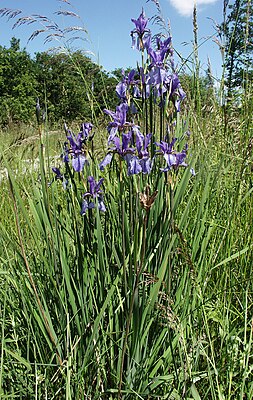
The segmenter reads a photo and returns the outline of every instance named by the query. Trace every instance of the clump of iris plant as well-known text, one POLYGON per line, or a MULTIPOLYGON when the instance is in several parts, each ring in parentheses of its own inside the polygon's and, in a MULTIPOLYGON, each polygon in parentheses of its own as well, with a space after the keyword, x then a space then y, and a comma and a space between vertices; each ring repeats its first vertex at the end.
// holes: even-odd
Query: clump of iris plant
MULTIPOLYGON (((166 125, 169 132, 169 126, 173 126, 181 109, 181 104, 186 96, 181 86, 179 77, 176 71, 173 56, 172 37, 163 38, 159 37, 154 40, 148 27, 148 21, 143 10, 138 18, 131 20, 136 27, 131 31, 132 47, 142 53, 142 65, 126 73, 122 69, 122 78, 116 87, 116 93, 119 99, 119 104, 114 112, 105 108, 104 112, 111 118, 107 128, 108 134, 106 155, 99 165, 100 171, 104 171, 110 165, 113 160, 119 160, 120 169, 125 165, 128 176, 140 174, 148 175, 158 162, 160 172, 177 171, 180 167, 188 168, 187 157, 187 144, 182 148, 182 143, 178 146, 181 150, 177 151, 176 145, 181 141, 171 135, 167 135, 166 139, 157 141, 156 132, 149 132, 147 127, 155 125, 148 122, 148 110, 158 110, 163 107, 163 119, 165 118, 160 127, 161 133, 166 125), (135 121, 138 107, 144 110, 143 130, 135 121), (165 161, 165 166, 158 160, 162 157, 165 161), (164 111, 168 109, 170 103, 170 113, 164 111)), ((88 157, 88 143, 93 137, 91 123, 82 123, 79 134, 75 134, 65 125, 66 138, 62 158, 65 163, 71 163, 74 172, 84 173, 84 166, 89 164, 88 157)), ((89 189, 83 196, 81 211, 82 216, 89 209, 98 208, 101 212, 106 210, 101 189, 103 178, 96 182, 93 176, 88 176, 88 183, 89 189)), ((54 168, 55 180, 67 181, 58 168, 54 168)), ((192 175, 196 173, 191 169, 192 175)))
POLYGON ((146 174, 150 173, 155 161, 162 154, 166 162, 166 167, 159 169, 164 172, 182 167, 189 167, 186 162, 187 150, 187 146, 181 151, 177 153, 174 148, 177 138, 173 139, 171 143, 164 141, 159 142, 154 142, 155 138, 151 133, 142 134, 139 127, 131 120, 137 111, 133 106, 133 99, 141 99, 145 101, 153 94, 152 98, 158 106, 163 107, 170 102, 174 105, 174 109, 176 113, 180 113, 180 105, 186 96, 181 86, 179 78, 174 69, 172 42, 171 36, 165 39, 157 38, 155 47, 151 46, 153 42, 150 29, 147 28, 148 20, 145 15, 143 10, 137 19, 131 19, 136 28, 131 31, 132 41, 132 47, 142 52, 147 54, 147 63, 136 70, 132 70, 126 75, 123 70, 121 82, 116 85, 116 92, 120 100, 120 105, 116 107, 116 111, 104 110, 105 113, 111 117, 111 121, 108 125, 107 129, 109 134, 108 141, 108 149, 105 158, 100 162, 99 167, 101 171, 104 171, 105 167, 110 164, 116 154, 126 162, 128 175, 133 175, 141 173, 146 174), (149 150, 152 145, 158 146, 160 150, 155 152, 149 150), (155 153, 155 156, 151 158, 149 153, 155 153))
MULTIPOLYGON (((159 106, 163 106, 171 101, 174 106, 176 112, 180 112, 180 103, 185 99, 185 94, 181 86, 179 78, 174 69, 172 42, 171 36, 164 39, 156 38, 154 48, 150 29, 147 28, 148 21, 143 10, 137 19, 131 19, 136 28, 131 31, 132 47, 142 52, 146 51, 147 57, 146 65, 141 66, 137 70, 133 69, 127 74, 122 70, 122 79, 115 88, 120 101, 114 112, 105 108, 104 112, 111 118, 107 128, 109 136, 107 141, 108 149, 105 158, 100 162, 99 167, 102 172, 110 164, 115 154, 126 163, 128 176, 141 173, 146 174, 150 173, 157 157, 162 154, 168 165, 160 170, 166 172, 167 170, 180 168, 189 166, 185 161, 187 153, 186 148, 180 152, 176 152, 173 148, 176 138, 170 144, 165 141, 156 142, 153 134, 149 132, 141 133, 139 126, 135 124, 132 118, 137 112, 132 99, 148 100, 152 92, 155 103, 160 98, 159 106), (149 150, 154 144, 161 149, 156 152, 149 150), (155 154, 152 158, 150 153, 155 154)), ((74 171, 81 173, 89 162, 87 156, 87 141, 92 139, 92 123, 83 123, 77 136, 65 126, 67 140, 64 145, 63 161, 67 163, 71 162, 74 171)))

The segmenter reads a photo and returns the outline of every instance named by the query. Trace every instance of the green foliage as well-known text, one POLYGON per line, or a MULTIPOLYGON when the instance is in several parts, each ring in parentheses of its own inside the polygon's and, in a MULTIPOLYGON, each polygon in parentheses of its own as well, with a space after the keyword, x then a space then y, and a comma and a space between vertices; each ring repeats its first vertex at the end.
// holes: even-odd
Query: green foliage
POLYGON ((52 124, 56 122, 82 120, 90 119, 101 114, 104 108, 114 107, 116 103, 115 84, 116 80, 79 51, 58 54, 38 53, 35 59, 31 59, 30 55, 19 47, 19 40, 13 38, 9 49, 0 46, 0 92, 2 100, 0 107, 0 126, 18 122, 34 122, 36 98, 38 97, 47 115, 47 121, 52 124))
POLYGON ((13 38, 9 49, 0 46, 0 93, 1 97, 0 114, 0 124, 3 125, 9 124, 15 122, 28 122, 33 120, 36 92, 36 80, 34 64, 27 52, 24 50, 20 50, 18 39, 13 38))
MULTIPOLYGON (((252 278, 252 147, 251 92, 242 95, 243 109, 230 118, 230 136, 225 136, 222 112, 213 96, 206 112, 207 89, 213 89, 205 79, 199 81, 198 108, 196 113, 195 78, 185 77, 191 95, 179 115, 169 101, 163 109, 152 102, 152 97, 136 100, 135 105, 139 110, 138 123, 142 131, 155 133, 153 140, 160 140, 167 132, 182 139, 178 143, 183 147, 188 124, 192 132, 189 141, 196 176, 192 177, 189 169, 180 168, 161 173, 159 161, 149 174, 128 176, 124 160, 119 161, 116 154, 109 169, 103 172, 104 182, 103 187, 106 212, 101 214, 96 206, 81 217, 80 211, 83 194, 87 192, 87 176, 99 177, 97 165, 101 158, 102 143, 97 138, 96 145, 88 139, 85 151, 90 162, 81 173, 74 173, 70 163, 65 163, 64 176, 68 176, 67 190, 61 179, 53 179, 51 169, 60 159, 52 160, 48 145, 50 137, 39 125, 39 137, 35 135, 34 147, 39 154, 36 168, 23 169, 21 146, 26 151, 30 144, 21 140, 8 143, 0 140, 3 165, 7 170, 1 170, 0 273, 0 398, 96 399, 153 400, 177 399, 236 400, 253 399, 252 375, 253 303, 252 278)), ((43 53, 37 56, 41 66, 41 92, 48 92, 45 102, 50 110, 56 101, 62 101, 49 81, 54 80, 60 93, 69 97, 75 89, 64 71, 73 71, 64 55, 49 56, 43 53), (66 80, 66 85, 57 80, 57 74, 66 80)), ((73 55, 77 82, 81 76, 101 76, 101 71, 82 65, 83 56, 78 53, 73 55)), ((99 111, 106 98, 103 93, 99 101, 88 108, 87 117, 99 111)), ((94 118, 94 131, 103 138, 105 133, 98 119, 94 118)), ((100 94, 104 85, 96 89, 100 94)), ((8 132, 10 137, 17 132, 8 132)))
POLYGON ((198 77, 198 94, 196 88, 196 77, 193 73, 192 75, 188 74, 184 74, 180 75, 180 81, 183 87, 187 94, 187 98, 191 99, 195 104, 196 108, 196 102, 204 106, 208 113, 208 111, 212 106, 217 105, 217 100, 214 87, 214 82, 210 78, 210 73, 208 76, 208 70, 206 74, 207 75, 203 76, 202 75, 198 77))
POLYGON ((65 120, 69 121, 78 120, 90 120, 94 115, 98 115, 106 106, 115 104, 115 95, 111 96, 115 86, 115 81, 111 78, 97 65, 79 51, 67 54, 58 54, 38 53, 35 60, 37 75, 39 97, 44 101, 47 108, 49 121, 56 121, 65 120))
POLYGON ((222 29, 225 35, 225 59, 226 79, 226 83, 230 97, 232 90, 240 88, 247 89, 248 84, 252 81, 252 64, 253 60, 252 55, 253 47, 251 39, 253 35, 253 25, 252 2, 249 0, 235 0, 233 3, 228 5, 229 12, 225 17, 225 21, 222 27, 222 29))
MULTIPOLYGON (((213 400, 222 399, 234 400, 252 397, 251 371, 252 355, 252 261, 251 197, 252 189, 250 166, 252 162, 250 147, 245 146, 245 130, 238 125, 231 142, 223 136, 222 120, 217 110, 206 119, 191 120, 196 148, 193 152, 197 176, 189 181, 189 170, 182 174, 175 191, 175 232, 169 230, 170 213, 169 184, 162 179, 158 186, 158 195, 150 212, 146 236, 145 266, 136 292, 124 366, 124 389, 122 393, 124 399, 200 398, 213 400)), ((63 191, 60 180, 49 189, 29 173, 15 179, 10 170, 15 201, 10 197, 7 181, 2 183, 3 198, 1 205, 2 222, 0 239, 1 253, 1 364, 0 385, 4 399, 7 395, 31 398, 35 396, 72 399, 117 398, 120 364, 125 328, 130 306, 124 293, 132 295, 135 285, 135 269, 140 259, 143 243, 143 212, 140 208, 137 185, 145 186, 145 181, 131 180, 123 175, 124 193, 120 195, 120 181, 116 164, 106 176, 105 201, 109 211, 104 215, 89 213, 82 219, 79 214, 80 198, 85 189, 81 181, 69 191, 63 191), (44 312, 39 307, 27 272, 25 256, 30 268, 44 312), (15 202, 22 236, 18 236, 15 226, 15 202), (124 219, 120 216, 125 203, 124 219), (125 282, 124 267, 129 278, 125 282), (24 246, 24 254, 21 248, 21 239, 24 246)))

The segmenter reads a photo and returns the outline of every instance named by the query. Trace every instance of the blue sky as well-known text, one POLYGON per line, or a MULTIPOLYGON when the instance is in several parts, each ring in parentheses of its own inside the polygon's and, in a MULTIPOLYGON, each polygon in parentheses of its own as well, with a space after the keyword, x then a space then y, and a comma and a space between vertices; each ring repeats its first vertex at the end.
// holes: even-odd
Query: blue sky
MULTIPOLYGON (((131 48, 130 32, 134 27, 131 18, 137 18, 143 6, 147 17, 151 17, 157 12, 153 1, 139 0, 70 0, 73 7, 67 4, 68 0, 45 0, 41 1, 27 0, 0 0, 0 8, 21 9, 24 16, 34 14, 44 15, 56 21, 62 27, 83 23, 89 34, 89 41, 78 41, 75 46, 94 53, 93 59, 98 62, 108 71, 121 67, 134 67, 139 59, 139 53, 131 48), (59 9, 75 11, 81 18, 82 22, 72 17, 57 16, 53 13, 59 9)), ((207 66, 207 58, 210 57, 213 72, 214 76, 220 77, 221 71, 221 56, 218 46, 213 39, 215 31, 212 19, 220 23, 222 19, 222 0, 197 0, 198 12, 199 42, 207 40, 199 49, 201 67, 205 70, 207 66)), ((165 21, 170 21, 173 44, 176 50, 186 58, 192 51, 192 9, 194 0, 159 0, 165 21)), ((12 36, 16 37, 21 39, 21 46, 26 48, 29 53, 40 52, 58 44, 56 42, 44 45, 42 36, 36 38, 27 44, 27 40, 35 29, 40 29, 39 25, 24 25, 12 30, 13 20, 9 21, 4 16, 1 20, 0 37, 0 44, 7 47, 12 36)), ((150 23, 149 27, 153 32, 157 32, 158 28, 150 23)))

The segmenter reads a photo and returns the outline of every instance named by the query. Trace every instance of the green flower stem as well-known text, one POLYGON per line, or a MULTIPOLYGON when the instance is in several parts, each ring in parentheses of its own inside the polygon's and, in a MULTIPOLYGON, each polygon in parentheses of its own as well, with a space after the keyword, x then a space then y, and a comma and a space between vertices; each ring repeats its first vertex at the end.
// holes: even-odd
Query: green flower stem
MULTIPOLYGON (((174 192, 175 176, 172 170, 171 175, 168 175, 168 179, 169 191, 167 199, 168 206, 170 218, 170 231, 169 229, 170 241, 172 237, 174 232, 174 192)), ((173 254, 172 256, 170 252, 169 257, 168 280, 167 289, 169 294, 171 291, 172 272, 172 268, 173 254)))
POLYGON ((120 189, 121 209, 121 218, 122 224, 121 222, 122 230, 122 254, 123 266, 124 284, 124 288, 125 296, 127 296, 127 275, 125 259, 125 253, 126 255, 125 246, 125 211, 124 192, 124 186, 122 174, 122 160, 120 157, 119 161, 120 175, 120 189))
POLYGON ((129 332, 133 313, 133 309, 139 284, 141 274, 142 274, 144 266, 144 261, 146 246, 146 237, 147 225, 149 210, 146 210, 144 219, 143 220, 143 233, 141 253, 141 258, 138 270, 137 269, 136 277, 132 294, 129 311, 126 327, 124 340, 123 343, 121 360, 120 373, 120 378, 118 392, 118 399, 121 399, 122 380, 123 376, 123 370, 126 351, 129 332))

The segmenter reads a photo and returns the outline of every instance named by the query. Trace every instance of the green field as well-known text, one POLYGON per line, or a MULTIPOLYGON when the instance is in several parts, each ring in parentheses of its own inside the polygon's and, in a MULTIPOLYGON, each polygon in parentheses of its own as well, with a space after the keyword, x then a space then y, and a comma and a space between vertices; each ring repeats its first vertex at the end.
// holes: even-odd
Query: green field
MULTIPOLYGON (((146 74, 141 84, 141 69, 137 71, 142 94, 133 98, 130 85, 126 90, 127 103, 120 98, 120 106, 127 104, 126 116, 122 117, 122 107, 104 118, 98 115, 91 130, 83 131, 80 144, 78 140, 79 125, 55 131, 38 119, 38 124, 7 126, 0 133, 0 185, 1 191, 0 214, 0 399, 99 399, 252 400, 253 396, 253 244, 253 231, 252 80, 246 79, 244 89, 222 104, 220 100, 225 94, 223 84, 217 89, 201 88, 202 81, 194 67, 191 78, 172 90, 174 76, 170 71, 168 92, 158 92, 166 81, 149 83, 157 78, 155 66, 144 60, 145 49, 141 49, 143 68, 146 74), (113 159, 103 169, 99 165, 109 153, 113 159), (181 112, 176 108, 183 88, 187 96, 181 102, 181 112), (102 183, 92 188, 91 176, 102 183), (108 131, 114 136, 107 146, 108 131), (89 161, 81 168, 76 162, 89 161), (53 167, 61 168, 59 174, 52 171, 53 167), (133 103, 139 113, 131 113, 133 103), (155 72, 151 78, 148 74, 153 67, 155 72), (177 141, 169 148, 175 136, 177 141)), ((162 68, 168 68, 165 60, 162 68)))

